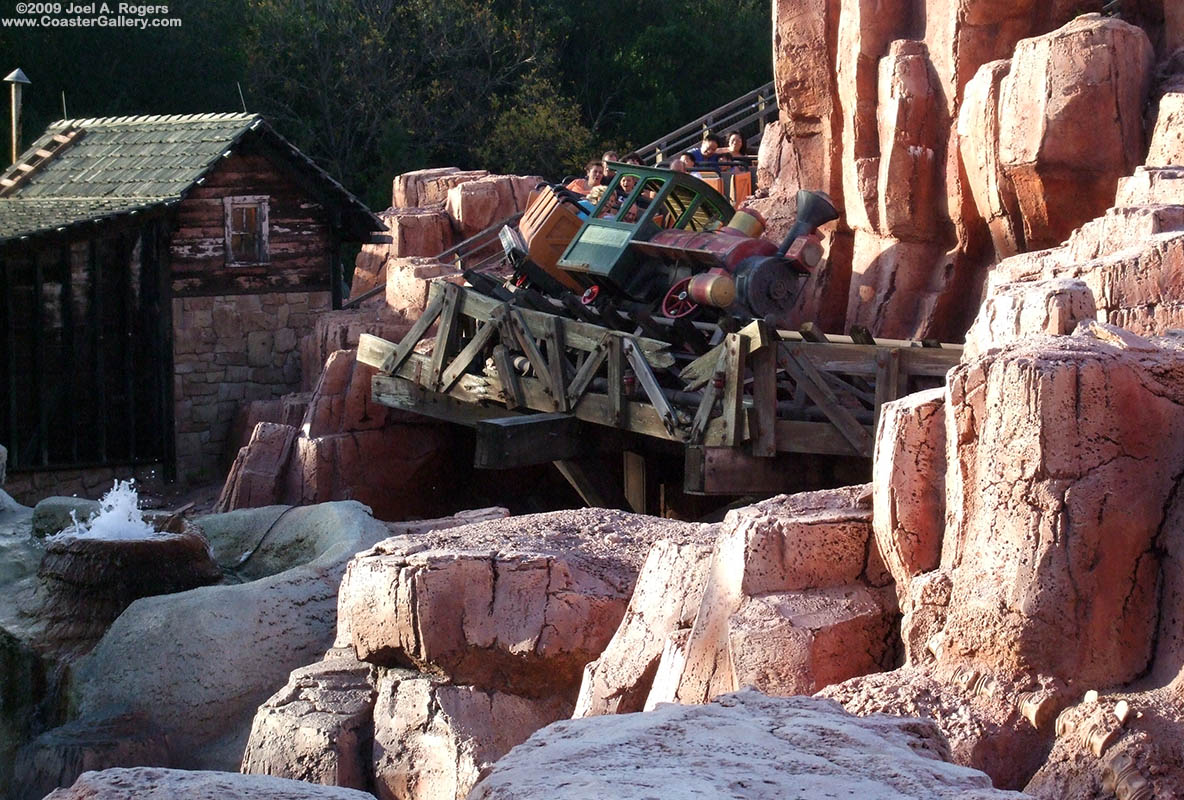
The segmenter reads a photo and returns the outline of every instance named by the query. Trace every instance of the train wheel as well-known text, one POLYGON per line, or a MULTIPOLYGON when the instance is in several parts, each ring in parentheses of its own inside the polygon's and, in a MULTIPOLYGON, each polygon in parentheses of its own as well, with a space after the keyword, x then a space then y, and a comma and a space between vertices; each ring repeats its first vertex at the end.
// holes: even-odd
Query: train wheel
POLYGON ((698 311, 701 307, 690 298, 689 290, 690 278, 684 278, 673 285, 667 292, 661 304, 661 310, 664 316, 671 319, 687 317, 698 311))

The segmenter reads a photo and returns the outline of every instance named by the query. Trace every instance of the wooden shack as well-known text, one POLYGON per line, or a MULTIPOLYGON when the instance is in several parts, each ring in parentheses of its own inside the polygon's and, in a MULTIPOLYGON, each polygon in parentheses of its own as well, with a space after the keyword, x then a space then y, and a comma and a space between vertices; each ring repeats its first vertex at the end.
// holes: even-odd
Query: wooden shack
POLYGON ((10 483, 31 482, 41 491, 76 489, 89 471, 105 476, 122 468, 150 464, 188 481, 214 477, 238 405, 245 400, 271 398, 300 388, 299 339, 310 330, 317 312, 339 307, 342 293, 342 245, 377 240, 387 229, 363 204, 253 113, 105 118, 57 121, 0 178, 0 442, 7 446, 10 483))

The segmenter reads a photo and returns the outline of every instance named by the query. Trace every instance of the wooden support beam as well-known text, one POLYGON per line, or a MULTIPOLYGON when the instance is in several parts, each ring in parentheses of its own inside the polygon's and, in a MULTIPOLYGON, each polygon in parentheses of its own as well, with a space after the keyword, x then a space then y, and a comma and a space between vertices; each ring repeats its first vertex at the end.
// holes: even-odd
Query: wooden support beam
POLYGON ((475 358, 486 346, 499 327, 500 315, 498 320, 485 323, 479 327, 470 340, 446 369, 441 376, 440 391, 447 392, 468 368, 475 358))
POLYGON ((609 340, 612 334, 606 333, 593 351, 587 355, 568 387, 567 394, 569 409, 575 406, 590 384, 599 368, 606 360, 609 350, 609 340))
POLYGON ((873 441, 865 429, 854 417, 851 412, 839 404, 838 399, 830 389, 808 357, 795 346, 787 353, 787 357, 784 361, 786 368, 794 382, 803 388, 809 397, 835 426, 859 454, 870 457, 872 453, 873 441))
POLYGON ((859 325, 852 325, 850 334, 853 343, 863 345, 876 345, 877 343, 867 327, 859 325))
POLYGON ((876 354, 876 379, 874 401, 874 425, 878 430, 882 406, 886 403, 897 399, 899 395, 900 375, 900 349, 894 349, 882 350, 876 354))
POLYGON ((686 449, 684 467, 684 491, 691 494, 723 495, 770 494, 794 490, 801 481, 793 455, 783 454, 773 458, 763 458, 750 455, 739 448, 693 446, 686 449))
POLYGON ((674 409, 670 404, 640 351, 639 347, 633 337, 626 336, 622 338, 621 343, 622 350, 633 369, 637 380, 641 385, 651 403, 657 410, 660 418, 671 436, 676 436, 680 435, 678 420, 674 409))
POLYGON ((588 506, 595 507, 624 509, 627 504, 622 490, 612 482, 620 477, 606 471, 603 464, 594 460, 572 459, 553 462, 555 466, 588 506))
POLYGON ((725 380, 722 409, 724 421, 724 445, 734 446, 742 442, 741 424, 743 420, 743 409, 745 366, 748 338, 737 334, 728 334, 724 341, 726 352, 725 380))
POLYGON ((375 375, 372 379, 372 396, 375 402, 390 407, 414 412, 421 415, 473 428, 480 420, 506 416, 505 408, 477 404, 458 399, 451 395, 433 392, 410 380, 391 376, 375 375))
POLYGON ((445 361, 452 352, 457 336, 459 317, 459 289, 453 284, 446 281, 443 285, 444 297, 439 326, 437 330, 427 377, 427 385, 431 388, 438 388, 441 379, 445 361))
POLYGON ((504 345, 498 344, 494 349, 493 354, 494 362, 503 392, 504 402, 508 409, 516 409, 525 407, 525 401, 517 372, 510 361, 507 349, 504 345))
POLYGON ((753 404, 749 418, 751 428, 753 432, 752 445, 752 455, 759 457, 773 457, 777 451, 775 427, 777 395, 776 379, 778 351, 771 341, 775 335, 771 327, 762 321, 757 321, 758 335, 755 341, 758 345, 750 355, 750 365, 753 376, 753 404))
POLYGON ((726 378, 726 372, 727 354, 726 349, 720 348, 717 354, 712 376, 704 387, 702 397, 693 419, 688 439, 689 443, 696 444, 702 442, 712 412, 720 394, 721 385, 726 378))
MULTIPOLYGON (((606 327, 581 321, 565 319, 563 327, 565 347, 591 352, 602 337, 606 327)), ((462 289, 462 311, 465 315, 486 321, 501 301, 480 294, 474 291, 462 289)), ((669 352, 670 343, 645 337, 638 337, 638 341, 647 360, 653 367, 661 369, 674 365, 674 357, 669 352)), ((545 335, 546 317, 556 316, 535 310, 519 308, 518 312, 525 328, 529 329, 534 337, 541 338, 545 335)))
POLYGON ((625 497, 629 507, 637 514, 650 514, 655 511, 649 500, 650 488, 648 484, 647 462, 644 454, 627 450, 622 453, 623 460, 624 488, 625 497))
POLYGON ((805 322, 800 326, 799 331, 803 340, 816 343, 826 343, 829 341, 825 333, 820 330, 813 322, 805 322))
POLYGON ((577 458, 587 454, 591 448, 591 439, 582 428, 581 423, 573 415, 562 413, 545 413, 480 420, 476 424, 476 444, 474 466, 480 469, 501 469, 529 466, 577 458))
POLYGON ((506 318, 503 324, 503 341, 516 342, 525 355, 533 370, 536 378, 546 383, 545 393, 552 396, 551 408, 546 410, 553 411, 558 410, 558 403, 552 392, 550 384, 550 371, 547 363, 535 342, 533 333, 526 325, 520 309, 508 305, 506 318))
MULTIPOLYGON (((406 360, 424 334, 440 315, 444 302, 439 282, 434 282, 429 289, 429 298, 424 311, 404 337, 386 356, 380 363, 363 362, 375 367, 385 374, 394 374, 406 360)), ((358 359, 362 360, 363 350, 359 347, 358 359)))
POLYGON ((608 381, 607 392, 611 423, 615 427, 623 427, 626 421, 624 395, 624 358, 621 339, 619 335, 610 335, 608 357, 608 381))
POLYGON ((546 346, 548 367, 547 377, 550 383, 551 394, 555 401, 557 411, 566 412, 569 408, 566 384, 566 375, 568 366, 564 348, 563 321, 559 316, 549 316, 544 322, 544 333, 543 340, 546 346))

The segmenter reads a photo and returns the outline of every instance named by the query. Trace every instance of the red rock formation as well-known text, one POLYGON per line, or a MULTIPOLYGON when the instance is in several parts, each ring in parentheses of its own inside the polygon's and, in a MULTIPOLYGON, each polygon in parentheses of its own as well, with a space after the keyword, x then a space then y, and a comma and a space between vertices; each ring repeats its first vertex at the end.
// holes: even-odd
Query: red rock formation
POLYGON ((1154 54, 1146 34, 1140 29, 1118 20, 1086 15, 1048 35, 1020 42, 1000 89, 1000 164, 1015 188, 1028 248, 1042 248, 1060 244, 1075 227, 1109 208, 1118 179, 1132 171, 1142 160, 1144 147, 1142 110, 1149 88, 1154 54))
POLYGON ((330 355, 299 430, 286 425, 259 423, 248 445, 239 452, 227 478, 216 509, 220 511, 277 503, 301 505, 347 499, 362 501, 381 519, 396 519, 440 513, 447 506, 452 490, 443 478, 451 468, 452 434, 445 427, 413 414, 400 412, 374 402, 371 396, 371 379, 376 370, 358 363, 353 350, 343 350, 330 355))
POLYGON ((991 260, 1031 247, 1057 244, 1070 230, 1109 206, 1108 191, 1138 163, 1144 144, 1140 109, 1147 95, 1152 53, 1147 35, 1132 25, 1090 14, 1056 30, 1082 10, 1074 1, 1038 4, 1031 0, 909 4, 895 0, 813 0, 807 3, 779 3, 775 9, 774 59, 782 116, 762 142, 760 172, 770 192, 752 203, 768 217, 774 237, 788 226, 797 188, 826 189, 845 213, 839 228, 829 235, 827 259, 808 283, 795 311, 795 320, 811 320, 833 331, 858 323, 885 337, 934 336, 955 341, 971 322, 991 260), (1097 144, 1079 134, 1083 118, 1113 120, 1097 144), (845 308, 835 297, 847 289, 845 308), (1036 96, 1055 99, 1037 106, 1036 96), (1010 59, 1022 39, 1015 66, 1010 59))

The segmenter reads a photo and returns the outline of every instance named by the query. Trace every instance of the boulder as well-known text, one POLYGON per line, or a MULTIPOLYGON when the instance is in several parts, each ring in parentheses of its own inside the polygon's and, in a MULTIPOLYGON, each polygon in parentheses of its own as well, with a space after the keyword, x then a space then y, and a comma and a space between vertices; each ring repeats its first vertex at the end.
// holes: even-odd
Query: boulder
MULTIPOLYGON (((840 0, 775 0, 773 7, 774 32, 773 47, 774 78, 779 108, 777 155, 765 154, 764 163, 774 162, 777 166, 772 182, 758 178, 760 187, 773 187, 775 192, 791 198, 798 189, 822 190, 841 197, 840 171, 839 106, 836 82, 832 69, 838 50, 836 31, 840 20, 840 0)), ((760 148, 766 150, 764 137, 760 148)))
POLYGON ((795 592, 777 592, 746 598, 738 610, 728 619, 727 652, 736 687, 754 687, 764 693, 779 696, 812 694, 826 686, 857 676, 890 668, 895 657, 895 649, 884 645, 895 633, 895 609, 860 584, 795 592))
POLYGON ((470 800, 586 798, 595 794, 630 800, 660 796, 673 798, 712 797, 750 798, 789 797, 957 798, 961 800, 1023 797, 1017 793, 994 790, 984 774, 945 762, 946 746, 935 725, 927 721, 879 716, 861 719, 844 714, 835 703, 815 698, 771 698, 747 690, 701 706, 662 705, 651 713, 595 717, 559 722, 540 731, 495 764, 491 772, 472 790, 470 800))
POLYGON ((315 388, 325 363, 334 351, 356 349, 361 333, 368 333, 392 341, 399 341, 412 323, 404 319, 383 305, 377 309, 365 308, 322 312, 317 315, 313 332, 301 339, 302 386, 304 391, 311 391, 315 388))
POLYGON ((20 750, 15 761, 13 786, 18 788, 11 796, 12 800, 39 800, 60 787, 70 786, 82 773, 114 767, 132 767, 144 764, 168 765, 172 759, 167 737, 148 719, 139 715, 122 715, 98 720, 80 720, 54 729, 38 737, 20 750))
POLYGON ((446 202, 448 192, 451 188, 465 182, 479 179, 489 175, 487 170, 475 170, 463 171, 455 167, 442 167, 417 170, 396 176, 393 181, 392 194, 392 206, 399 209, 438 206, 446 202))
POLYGON ((446 479, 453 464, 450 456, 453 440, 452 432, 437 424, 392 424, 381 429, 339 433, 312 438, 300 437, 295 442, 291 462, 284 481, 284 502, 303 505, 342 500, 356 500, 368 506, 378 518, 391 520, 442 513, 448 509, 451 488, 446 479))
POLYGON ((6 477, 7 455, 7 448, 0 444, 0 488, 4 485, 6 477))
POLYGON ((460 270, 455 264, 442 262, 433 259, 415 258, 401 258, 391 260, 386 277, 386 305, 394 313, 407 320, 416 320, 421 316, 427 304, 430 283, 437 279, 456 281, 462 280, 460 270))
POLYGON ((100 719, 113 707, 146 717, 168 737, 176 767, 238 769, 256 708, 280 687, 293 669, 313 662, 333 643, 337 589, 348 558, 386 536, 386 528, 357 503, 340 501, 309 508, 262 509, 204 518, 202 526, 217 557, 245 577, 296 563, 293 567, 241 584, 211 586, 178 594, 141 598, 128 607, 89 654, 71 669, 70 704, 75 719, 100 719))
POLYGON ((393 208, 380 213, 379 217, 385 222, 392 239, 387 260, 414 256, 425 257, 436 257, 455 243, 451 218, 443 208, 393 208))
POLYGON ((1184 205, 1184 167, 1141 167, 1137 167, 1133 175, 1120 179, 1115 203, 1117 207, 1163 204, 1184 205))
POLYGON ((1025 697, 1052 697, 1045 685, 1035 681, 1017 686, 997 680, 997 676, 970 663, 964 663, 957 670, 941 673, 909 666, 892 671, 869 674, 827 687, 818 696, 839 701, 848 712, 862 716, 890 715, 894 718, 920 717, 939 728, 953 762, 989 774, 995 786, 1010 789, 1021 789, 1043 760, 1047 741, 1052 731, 1048 717, 1055 716, 1055 708, 1047 709, 1040 728, 1034 727, 1021 713, 1025 697), (1017 689, 1034 690, 1022 695, 1017 689))
POLYGON ((931 241, 937 238, 942 165, 939 150, 947 126, 938 80, 924 43, 911 40, 898 40, 891 43, 887 53, 880 61, 878 75, 878 99, 879 166, 877 202, 878 230, 882 235, 909 241, 931 241))
POLYGON ((473 786, 496 761, 543 726, 571 715, 571 701, 555 697, 529 699, 495 690, 445 684, 424 676, 412 677, 393 670, 380 678, 374 714, 373 770, 375 790, 381 800, 464 800, 473 786))
POLYGON ((985 222, 989 230, 996 259, 1002 259, 1019 252, 1023 243, 1022 221, 1014 188, 1001 167, 999 149, 1000 122, 999 105, 1002 82, 1011 70, 1011 59, 1002 59, 983 64, 966 86, 957 124, 959 150, 966 173, 966 183, 979 215, 985 222))
POLYGON ((599 509, 587 509, 484 522, 413 537, 395 537, 352 560, 340 592, 340 615, 348 626, 360 660, 391 666, 412 665, 428 674, 447 677, 455 683, 535 697, 560 696, 574 702, 584 665, 601 654, 622 618, 644 554, 656 539, 696 530, 700 526, 599 509))
MULTIPOLYGON (((525 176, 490 175, 453 186, 448 191, 445 209, 452 218, 462 240, 472 237, 489 227, 525 209, 530 191, 543 179, 537 176, 525 176)), ((428 252, 421 255, 435 255, 428 252)), ((493 245, 500 250, 500 245, 493 245)))
POLYGON ((600 656, 585 667, 574 717, 610 713, 625 713, 642 710, 654 682, 654 676, 668 638, 677 631, 689 631, 699 607, 713 548, 714 530, 704 528, 701 541, 659 541, 650 551, 642 568, 621 624, 600 656))
POLYGON ((240 406, 233 423, 227 441, 228 467, 242 448, 248 445, 255 431, 255 427, 261 422, 276 423, 298 428, 302 424, 312 393, 294 393, 274 399, 249 401, 240 406))
POLYGON ((1035 335, 1065 335, 1071 333, 1081 320, 1092 320, 1096 313, 1096 304, 1093 293, 1085 282, 1070 278, 1054 278, 1046 280, 1007 284, 997 287, 985 300, 966 338, 966 358, 974 357, 994 347, 1000 347, 1025 340, 1035 335))
POLYGON ((914 338, 924 334, 937 301, 936 287, 932 283, 935 264, 945 257, 946 249, 943 245, 924 242, 908 242, 856 229, 854 236, 851 279, 846 317, 849 325, 864 325, 876 335, 894 338, 914 338))
POLYGON ((1009 74, 1002 80, 1000 104, 1000 159, 1004 171, 1015 187, 1028 247, 1048 247, 1058 244, 1077 226, 1109 208, 1118 179, 1142 163, 1144 142, 1142 110, 1149 90, 1153 58, 1152 47, 1144 31, 1120 20, 1089 13, 1048 34, 1019 42, 1009 74), (1096 124, 1102 120, 1114 120, 1113 124, 1096 124))
POLYGON ((1184 167, 1184 92, 1168 92, 1159 99, 1149 149, 1144 163, 1149 166, 1167 166, 1172 165, 1184 167))
POLYGON ((283 479, 288 467, 295 442, 301 432, 291 425, 267 422, 260 422, 256 426, 247 445, 240 449, 228 473, 227 478, 214 508, 216 514, 238 509, 272 505, 282 502, 285 493, 283 479))
POLYGON ((356 358, 356 350, 337 350, 329 356, 303 419, 303 436, 313 438, 331 434, 379 429, 384 427, 391 418, 415 418, 413 414, 402 414, 389 407, 373 402, 370 379, 378 372, 375 368, 359 363, 356 358))
POLYGON ((945 517, 945 402, 942 388, 912 394, 882 406, 873 461, 873 529, 877 546, 895 583, 898 597, 908 596, 909 582, 916 576, 936 568, 939 564, 945 517))
POLYGON ((860 581, 882 587, 890 581, 869 542, 872 538, 870 492, 866 486, 778 497, 728 513, 715 546, 709 574, 687 646, 686 662, 677 693, 679 702, 700 703, 740 687, 728 653, 730 620, 743 606, 746 599, 769 594, 849 585, 860 581))
POLYGON ((74 521, 85 522, 100 511, 100 502, 83 498, 54 496, 39 501, 33 510, 32 529, 33 535, 39 537, 52 536, 72 525, 74 521))
POLYGON ((377 679, 374 666, 357 661, 349 650, 330 651, 325 659, 292 672, 286 685, 260 706, 254 718, 249 739, 242 758, 241 771, 246 774, 267 774, 332 786, 341 786, 366 790, 370 785, 370 751, 373 735, 373 717, 377 679))
POLYGON ((1177 474, 1184 468, 1184 447, 1178 434, 1184 426, 1184 412, 1178 402, 1181 390, 1168 365, 1178 358, 1179 344, 1153 342, 1095 323, 1068 337, 1036 337, 968 360, 951 372, 947 393, 950 439, 947 503, 950 512, 942 561, 951 576, 952 588, 940 662, 951 666, 969 658, 999 679, 1029 680, 1037 671, 1073 687, 1108 686, 1127 682, 1148 669, 1158 613, 1157 586, 1161 553, 1156 542, 1177 474))
POLYGON ((346 788, 318 786, 288 779, 224 772, 198 771, 140 767, 111 769, 83 774, 70 788, 55 790, 45 800, 168 800, 183 797, 189 800, 323 800, 374 800, 369 793, 346 788))

